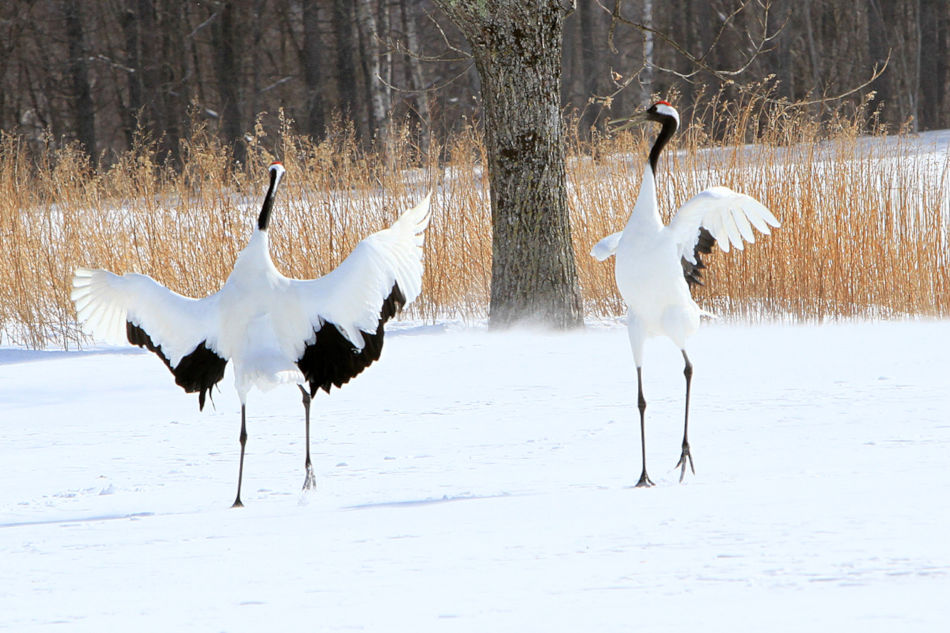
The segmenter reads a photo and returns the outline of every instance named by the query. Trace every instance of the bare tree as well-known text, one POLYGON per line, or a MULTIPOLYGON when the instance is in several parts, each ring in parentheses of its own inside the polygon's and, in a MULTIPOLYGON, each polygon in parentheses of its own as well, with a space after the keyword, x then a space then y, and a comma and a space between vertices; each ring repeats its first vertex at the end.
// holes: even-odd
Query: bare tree
POLYGON ((71 77, 77 138, 89 154, 94 157, 97 153, 95 124, 95 113, 89 77, 89 66, 82 20, 82 3, 78 0, 64 0, 62 7, 66 25, 69 59, 68 73, 71 77))
POLYGON ((429 109, 427 86, 424 77, 424 70, 419 56, 410 52, 422 50, 417 24, 421 16, 419 9, 419 0, 400 0, 400 11, 407 48, 410 53, 406 57, 406 73, 408 82, 415 94, 415 110, 421 122, 421 135, 420 144, 425 152, 429 146, 431 123, 429 109))
POLYGON ((469 41, 480 77, 491 193, 493 252, 490 317, 491 327, 501 327, 532 319, 561 329, 582 325, 583 315, 571 237, 566 194, 559 91, 563 21, 570 7, 556 0, 435 0, 469 41))
POLYGON ((235 159, 240 160, 244 159, 243 145, 240 141, 242 132, 241 109, 241 84, 238 80, 242 58, 240 54, 241 48, 239 41, 240 18, 237 14, 238 10, 233 2, 224 2, 218 15, 213 34, 213 41, 215 49, 215 65, 217 84, 221 105, 221 130, 226 142, 233 144, 235 159))
POLYGON ((369 105, 369 127, 371 136, 385 135, 384 127, 387 111, 386 88, 382 79, 381 51, 379 35, 373 0, 358 0, 356 7, 357 23, 359 28, 366 86, 366 99, 369 105))
POLYGON ((304 78, 306 89, 306 130, 312 137, 320 137, 324 132, 325 123, 324 114, 324 107, 322 95, 323 77, 322 67, 326 63, 323 52, 324 48, 320 31, 320 20, 319 3, 306 0, 303 4, 303 45, 302 64, 304 71, 304 78))
POLYGON ((898 72, 892 77, 893 93, 902 122, 909 121, 912 131, 916 132, 919 127, 919 110, 921 55, 921 0, 909 0, 898 3, 883 3, 878 0, 871 0, 871 6, 875 19, 880 22, 887 46, 894 52, 893 56, 898 72))
POLYGON ((351 0, 335 0, 333 12, 333 24, 338 63, 338 73, 339 107, 344 115, 352 119, 357 119, 359 110, 357 96, 355 58, 356 60, 353 21, 353 9, 351 0))
MULTIPOLYGON (((305 131, 320 137, 329 121, 351 122, 358 137, 369 142, 380 124, 405 107, 418 114, 424 128, 441 140, 483 113, 482 87, 470 53, 453 45, 461 36, 433 5, 459 5, 455 12, 499 9, 502 20, 513 3, 494 0, 213 0, 198 3, 173 0, 5 0, 0 6, 0 130, 32 139, 30 146, 42 147, 45 138, 57 145, 77 139, 108 161, 130 146, 137 125, 173 159, 192 114, 213 119, 222 141, 237 142, 259 114, 268 134, 276 130, 280 108, 305 131)), ((946 0, 811 0, 796 2, 768 0, 559 0, 561 11, 577 8, 560 21, 564 43, 543 41, 563 54, 561 107, 582 113, 577 128, 582 137, 605 117, 640 106, 650 93, 679 92, 678 104, 687 116, 707 87, 734 98, 773 74, 769 95, 807 106, 816 117, 839 108, 842 94, 850 104, 869 103, 883 124, 924 128, 950 127, 950 15, 946 0), (890 58, 889 68, 867 87, 861 82, 890 58)), ((551 18, 536 12, 531 24, 548 24, 551 18)))
POLYGON ((640 99, 642 103, 646 103, 651 97, 653 89, 654 69, 655 65, 654 50, 654 34, 652 30, 654 28, 653 9, 653 0, 642 0, 642 23, 646 27, 643 31, 643 43, 642 47, 643 55, 643 68, 640 79, 641 95, 640 99))
POLYGON ((919 116, 923 128, 934 128, 943 125, 950 125, 950 57, 947 53, 950 49, 950 15, 945 0, 922 0, 920 17, 921 30, 920 39, 920 91, 921 95, 919 116))
POLYGON ((656 23, 652 0, 643 0, 639 17, 630 17, 626 0, 594 0, 603 11, 611 17, 607 45, 612 50, 616 50, 614 42, 618 27, 622 25, 640 31, 642 38, 642 68, 629 74, 612 93, 601 98, 608 103, 638 78, 644 86, 652 86, 655 70, 688 82, 694 82, 705 73, 724 83, 730 83, 750 69, 763 52, 767 52, 781 29, 773 30, 769 17, 773 0, 735 0, 731 10, 714 11, 705 2, 697 8, 715 14, 711 36, 705 44, 695 40, 689 35, 693 30, 688 27, 678 36, 669 30, 665 30, 656 23), (728 67, 719 65, 717 54, 721 49, 720 44, 731 30, 738 30, 742 43, 740 61, 728 67), (655 50, 657 40, 676 54, 675 63, 667 65, 658 60, 655 50), (737 29, 738 18, 752 8, 758 9, 759 13, 746 28, 737 29), (700 53, 691 52, 695 48, 700 48, 700 53))

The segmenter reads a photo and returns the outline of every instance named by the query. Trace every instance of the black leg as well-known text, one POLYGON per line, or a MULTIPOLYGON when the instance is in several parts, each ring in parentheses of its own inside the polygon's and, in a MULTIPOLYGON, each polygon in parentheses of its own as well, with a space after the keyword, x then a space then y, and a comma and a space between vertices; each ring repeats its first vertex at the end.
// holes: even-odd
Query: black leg
POLYGON ((303 490, 309 490, 315 487, 315 479, 312 466, 310 452, 310 411, 311 397, 303 385, 298 385, 303 395, 303 403, 305 410, 305 430, 306 448, 305 471, 305 480, 303 486, 303 490))
POLYGON ((247 436, 245 420, 245 405, 242 404, 241 411, 241 430, 239 439, 241 446, 238 485, 236 498, 232 506, 233 507, 243 507, 243 504, 241 500, 241 487, 243 472, 243 465, 247 436))
POLYGON ((636 487, 649 487, 655 485, 647 474, 646 465, 645 436, 645 419, 646 401, 643 394, 642 381, 642 372, 641 367, 637 367, 638 395, 638 406, 640 417, 641 443, 642 467, 642 473, 636 487))
POLYGON ((682 350, 682 354, 685 361, 684 375, 686 380, 686 398, 684 422, 684 431, 681 456, 675 467, 681 468, 680 483, 684 479, 687 462, 694 475, 695 471, 688 441, 688 427, 691 379, 693 372, 693 367, 685 351, 686 350, 682 350))

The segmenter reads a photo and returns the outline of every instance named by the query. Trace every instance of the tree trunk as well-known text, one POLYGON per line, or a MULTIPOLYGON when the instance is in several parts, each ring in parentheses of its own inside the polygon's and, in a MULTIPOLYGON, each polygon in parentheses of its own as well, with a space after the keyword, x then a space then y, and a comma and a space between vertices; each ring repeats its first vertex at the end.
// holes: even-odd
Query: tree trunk
MULTIPOLYGON (((420 144, 423 154, 427 154, 429 149, 431 123, 428 102, 428 94, 421 61, 417 55, 411 54, 407 56, 406 65, 408 74, 409 84, 415 92, 416 112, 421 122, 420 129, 420 144)), ((416 26, 421 17, 418 0, 401 0, 401 13, 408 51, 421 51, 420 40, 416 26)))
POLYGON ((65 0, 63 7, 68 44, 69 62, 68 68, 72 83, 73 111, 77 139, 94 161, 97 155, 94 117, 94 109, 89 78, 89 66, 82 23, 81 7, 82 3, 77 0, 65 0))
POLYGON ((136 7, 138 25, 132 28, 138 28, 140 50, 139 67, 133 67, 142 77, 138 80, 145 109, 142 114, 148 129, 160 129, 161 119, 159 110, 160 88, 158 69, 161 53, 158 42, 157 26, 155 18, 155 11, 151 0, 137 0, 136 7))
POLYGON ((307 133, 315 139, 321 138, 325 131, 324 107, 322 94, 323 88, 322 65, 326 63, 324 56, 324 47, 320 33, 319 12, 319 6, 317 2, 304 2, 303 9, 304 48, 302 61, 306 91, 307 133))
POLYGON ((912 61, 913 67, 911 73, 908 77, 911 106, 911 112, 913 117, 912 130, 916 134, 920 128, 920 97, 921 89, 920 85, 922 50, 921 43, 922 37, 921 14, 921 0, 916 0, 911 3, 912 13, 911 19, 912 31, 912 61))
MULTIPOLYGON (((777 80, 777 88, 779 96, 794 100, 795 88, 793 70, 794 63, 792 47, 794 43, 794 34, 789 26, 791 22, 792 10, 790 6, 778 7, 773 7, 769 14, 769 30, 774 33, 778 33, 775 43, 775 72, 777 80)), ((858 55, 861 51, 856 51, 858 55)))
POLYGON ((579 24, 581 64, 582 74, 581 83, 583 87, 581 96, 584 115, 580 123, 582 133, 585 138, 589 137, 590 129, 594 124, 598 115, 598 109, 589 103, 590 98, 598 91, 597 82, 598 74, 604 71, 597 66, 597 53, 594 35, 595 17, 594 12, 597 7, 593 2, 580 2, 577 7, 577 12, 579 24))
POLYGON ((926 0, 921 8, 922 33, 920 47, 922 51, 920 73, 921 105, 920 112, 922 129, 933 129, 950 125, 950 90, 950 66, 947 54, 934 53, 940 51, 950 51, 950 16, 946 11, 945 0, 926 0))
MULTIPOLYGON (((654 33, 644 29, 643 34, 642 54, 643 58, 643 69, 640 76, 640 102, 646 107, 652 100, 654 77, 654 33)), ((646 27, 653 28, 654 24, 653 0, 643 0, 642 7, 642 22, 646 27)))
POLYGON ((384 124, 387 106, 385 96, 385 89, 382 82, 379 36, 377 29, 374 0, 359 0, 356 6, 357 22, 363 46, 364 73, 367 93, 366 98, 369 105, 369 131, 371 136, 381 135, 385 136, 384 124))
POLYGON ((821 58, 816 47, 813 23, 813 6, 814 0, 807 0, 804 7, 805 32, 808 49, 813 82, 811 88, 813 90, 820 91, 822 82, 821 79, 822 75, 821 58))
POLYGON ((390 4, 389 0, 378 0, 378 11, 376 43, 380 61, 380 76, 382 80, 382 89, 385 107, 389 107, 392 102, 393 70, 393 55, 388 40, 391 36, 392 26, 390 4), (382 38, 388 38, 385 43, 382 38))
POLYGON ((164 138, 163 147, 170 157, 176 161, 180 158, 180 140, 187 132, 184 126, 184 122, 189 100, 185 83, 185 36, 187 32, 185 26, 186 22, 182 6, 172 6, 169 10, 164 12, 163 18, 160 22, 162 59, 164 60, 159 71, 160 88, 157 92, 161 95, 159 100, 161 115, 160 123, 164 138))
POLYGON ((253 61, 249 63, 251 74, 251 85, 245 100, 248 106, 246 110, 252 117, 256 117, 263 109, 260 104, 262 85, 261 75, 262 65, 260 60, 266 59, 265 50, 267 46, 264 42, 264 23, 271 17, 267 12, 267 0, 254 0, 251 10, 252 14, 250 22, 251 41, 250 46, 246 47, 238 57, 245 58, 249 57, 253 61))
POLYGON ((233 146, 235 160, 243 162, 245 155, 245 148, 241 138, 242 128, 241 124, 240 95, 239 57, 240 48, 238 42, 238 18, 232 2, 225 2, 221 10, 216 27, 213 33, 213 40, 215 48, 215 67, 220 101, 221 133, 224 141, 233 146))
MULTIPOLYGON (((888 25, 881 11, 880 4, 875 0, 868 0, 868 55, 874 65, 883 63, 891 51, 887 41, 888 25)), ((876 95, 875 103, 883 103, 889 105, 894 99, 889 75, 893 74, 896 64, 892 57, 887 73, 872 83, 871 87, 876 95)), ((887 111, 885 111, 885 122, 887 119, 887 111)))
POLYGON ((121 23, 124 35, 125 49, 125 65, 130 71, 126 75, 128 98, 127 105, 121 109, 124 130, 128 146, 132 146, 136 128, 144 114, 144 102, 142 82, 141 61, 139 49, 138 21, 136 11, 133 5, 129 3, 121 9, 121 23))
POLYGON ((583 324, 582 307, 572 245, 566 193, 559 92, 564 5, 554 0, 436 0, 441 7, 459 27, 471 46, 481 81, 491 195, 493 234, 493 250, 490 324, 493 328, 534 321, 560 328, 577 327, 583 324))
POLYGON ((333 24, 337 55, 338 77, 338 90, 340 97, 340 106, 345 116, 357 120, 358 108, 355 76, 356 74, 354 60, 355 59, 352 17, 352 5, 350 0, 336 0, 333 12, 333 24))

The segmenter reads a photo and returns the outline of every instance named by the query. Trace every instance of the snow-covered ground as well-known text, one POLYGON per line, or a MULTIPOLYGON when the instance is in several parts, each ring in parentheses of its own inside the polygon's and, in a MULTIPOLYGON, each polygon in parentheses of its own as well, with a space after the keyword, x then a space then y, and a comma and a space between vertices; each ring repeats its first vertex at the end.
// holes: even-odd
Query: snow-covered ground
POLYGON ((213 407, 199 414, 195 397, 179 391, 163 364, 149 352, 123 348, 71 353, 0 349, 0 629, 15 631, 476 631, 480 632, 743 631, 939 631, 950 625, 950 343, 950 322, 743 326, 712 322, 690 342, 695 371, 690 437, 698 474, 676 482, 684 388, 680 355, 664 340, 648 345, 645 370, 648 458, 655 489, 633 489, 640 469, 634 371, 623 325, 605 322, 573 334, 490 333, 478 328, 396 326, 380 361, 344 389, 314 400, 313 449, 319 489, 303 496, 303 424, 299 393, 292 387, 251 396, 243 509, 232 509, 238 462, 239 408, 227 375, 213 407))

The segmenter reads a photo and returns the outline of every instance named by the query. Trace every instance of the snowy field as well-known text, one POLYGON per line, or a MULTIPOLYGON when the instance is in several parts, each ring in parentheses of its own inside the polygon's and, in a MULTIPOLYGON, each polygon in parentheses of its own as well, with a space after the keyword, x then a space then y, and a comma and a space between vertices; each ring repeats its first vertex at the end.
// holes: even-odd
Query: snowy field
POLYGON ((950 624, 950 322, 740 326, 711 322, 690 343, 695 370, 690 437, 698 473, 677 483, 683 392, 681 355, 664 340, 649 343, 644 371, 649 469, 656 488, 633 489, 640 468, 635 375, 623 325, 605 322, 574 334, 489 333, 480 328, 396 326, 380 362, 343 389, 314 399, 313 449, 319 488, 303 496, 303 410, 295 387, 250 396, 243 508, 232 509, 238 466, 239 407, 227 374, 213 406, 199 414, 196 396, 183 394, 159 359, 138 349, 110 348, 77 353, 0 350, 0 629, 14 631, 465 631, 480 632, 939 631, 950 624))

